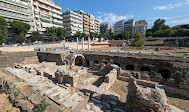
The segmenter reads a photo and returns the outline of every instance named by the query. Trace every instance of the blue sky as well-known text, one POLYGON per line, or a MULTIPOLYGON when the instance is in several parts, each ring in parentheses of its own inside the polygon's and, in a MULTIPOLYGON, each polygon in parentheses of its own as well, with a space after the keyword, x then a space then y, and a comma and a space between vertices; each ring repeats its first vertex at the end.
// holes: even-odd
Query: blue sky
POLYGON ((64 11, 68 8, 71 10, 76 10, 80 9, 91 14, 96 15, 94 16, 102 22, 103 22, 107 21, 113 24, 118 21, 123 19, 126 20, 132 18, 136 20, 134 21, 145 19, 148 23, 149 24, 148 28, 152 28, 151 27, 156 19, 161 18, 166 20, 166 24, 172 26, 179 24, 189 24, 189 0, 53 0, 55 3, 63 8, 62 12, 64 11))

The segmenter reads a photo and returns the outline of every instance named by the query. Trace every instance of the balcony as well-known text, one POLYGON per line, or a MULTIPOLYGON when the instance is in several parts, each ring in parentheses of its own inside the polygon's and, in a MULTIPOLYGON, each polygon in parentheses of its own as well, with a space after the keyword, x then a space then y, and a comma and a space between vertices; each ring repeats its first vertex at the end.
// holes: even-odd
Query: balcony
POLYGON ((62 10, 62 8, 56 5, 55 5, 51 2, 50 2, 43 0, 37 0, 40 1, 42 3, 49 5, 60 10, 62 10))
POLYGON ((6 17, 17 19, 27 21, 31 21, 31 20, 30 16, 26 16, 19 14, 11 12, 5 11, 0 10, 0 15, 6 15, 6 17))
POLYGON ((54 24, 63 26, 63 23, 53 21, 54 24))
POLYGON ((52 16, 59 19, 64 19, 62 17, 54 14, 52 16))
POLYGON ((51 8, 41 4, 38 5, 40 9, 41 8, 45 9, 49 11, 51 10, 51 8))
POLYGON ((7 8, 10 9, 14 10, 16 12, 21 13, 22 12, 29 13, 29 9, 21 8, 20 7, 9 4, 1 2, 0 3, 0 7, 6 8, 7 10, 7 8))
POLYGON ((49 23, 51 23, 51 20, 43 18, 42 17, 41 21, 49 23))
POLYGON ((40 11, 41 15, 52 15, 48 12, 44 11, 40 11))
POLYGON ((22 7, 28 7, 29 4, 26 2, 17 1, 13 0, 3 0, 1 1, 14 3, 22 7))
POLYGON ((54 12, 61 15, 63 13, 54 9, 52 9, 52 12, 54 12))

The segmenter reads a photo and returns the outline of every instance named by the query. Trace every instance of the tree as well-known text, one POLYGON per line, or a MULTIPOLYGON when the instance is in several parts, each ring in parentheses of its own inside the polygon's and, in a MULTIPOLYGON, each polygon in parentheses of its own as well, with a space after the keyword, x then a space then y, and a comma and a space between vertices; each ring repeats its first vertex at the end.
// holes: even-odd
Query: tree
POLYGON ((66 30, 64 28, 60 27, 59 27, 57 28, 56 29, 56 34, 57 32, 56 36, 58 37, 58 40, 64 40, 64 37, 66 37, 66 30))
POLYGON ((142 34, 138 33, 135 34, 135 38, 131 43, 131 45, 134 47, 144 47, 145 42, 143 38, 144 36, 142 34))
POLYGON ((76 31, 76 34, 74 36, 79 38, 80 40, 82 37, 82 33, 80 31, 76 31))
POLYGON ((120 38, 125 40, 129 40, 131 36, 129 32, 125 31, 122 31, 120 35, 120 38))
POLYGON ((96 34, 94 32, 90 32, 90 37, 91 39, 95 38, 96 34))
POLYGON ((102 33, 101 33, 96 37, 100 38, 104 38, 106 36, 102 33))
POLYGON ((182 31, 182 36, 189 36, 189 29, 186 29, 182 31))
POLYGON ((4 18, 0 16, 0 44, 5 43, 7 39, 8 35, 8 23, 4 18))
POLYGON ((174 30, 172 29, 165 29, 163 33, 164 33, 164 37, 170 37, 174 34, 174 30))
POLYGON ((13 22, 9 21, 9 24, 14 31, 14 33, 15 33, 20 36, 15 36, 15 38, 23 38, 21 39, 16 39, 14 40, 19 40, 20 43, 22 39, 24 43, 25 39, 26 41, 26 35, 30 28, 30 25, 26 23, 15 20, 11 21, 13 22))
POLYGON ((148 37, 152 36, 154 34, 151 32, 147 32, 146 35, 148 37))
POLYGON ((82 37, 86 38, 88 36, 84 33, 82 33, 82 37))
POLYGON ((29 39, 33 42, 38 41, 43 41, 43 39, 40 33, 36 31, 33 31, 31 34, 31 38, 29 39))
POLYGON ((50 40, 53 41, 55 41, 56 35, 57 37, 57 32, 56 28, 52 27, 47 27, 46 30, 47 34, 50 36, 50 40))
POLYGON ((163 19, 157 19, 154 23, 154 24, 151 30, 152 30, 152 32, 158 31, 159 30, 163 30, 161 29, 165 27, 165 20, 163 19))

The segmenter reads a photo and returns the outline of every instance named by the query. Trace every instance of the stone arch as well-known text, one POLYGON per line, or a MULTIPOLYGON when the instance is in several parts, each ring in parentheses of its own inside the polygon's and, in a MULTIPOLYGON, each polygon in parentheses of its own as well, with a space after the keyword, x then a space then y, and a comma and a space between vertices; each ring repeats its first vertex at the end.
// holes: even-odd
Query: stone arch
POLYGON ((141 67, 140 71, 149 71, 150 73, 151 69, 148 67, 142 66, 144 67, 141 67))
POLYGON ((85 64, 85 58, 82 56, 77 56, 75 59, 75 65, 82 66, 86 65, 85 64))
POLYGON ((126 70, 133 70, 134 72, 134 66, 132 65, 127 65, 126 68, 126 70))
POLYGON ((71 54, 67 56, 67 60, 68 58, 70 60, 70 64, 73 68, 74 65, 84 66, 85 64, 85 57, 81 54, 71 54))
POLYGON ((163 78, 174 78, 175 74, 175 70, 172 65, 173 64, 167 63, 164 63, 160 64, 157 68, 157 72, 161 74, 163 78))
POLYGON ((157 72, 161 74, 162 78, 169 79, 167 78, 171 78, 171 71, 166 69, 161 69, 157 72))

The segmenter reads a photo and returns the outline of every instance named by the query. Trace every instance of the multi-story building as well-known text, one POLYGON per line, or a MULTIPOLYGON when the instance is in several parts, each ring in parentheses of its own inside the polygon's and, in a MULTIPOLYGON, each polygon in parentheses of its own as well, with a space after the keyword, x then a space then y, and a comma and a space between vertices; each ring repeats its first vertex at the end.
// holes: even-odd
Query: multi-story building
POLYGON ((77 13, 79 12, 72 11, 68 9, 67 8, 67 12, 66 10, 63 14, 63 25, 66 30, 66 36, 71 37, 69 36, 74 36, 74 33, 75 35, 77 31, 83 32, 83 17, 82 13, 77 13))
MULTIPOLYGON (((35 28, 34 27, 31 16, 32 13, 31 10, 30 0, 0 0, 0 16, 4 17, 7 21, 12 21, 13 19, 16 20, 30 24, 31 26, 30 32, 28 32, 28 34, 32 32, 31 31, 35 28)), ((12 32, 10 28, 9 31, 10 29, 9 38, 10 38, 14 35, 13 30, 12 32)))
POLYGON ((95 17, 93 15, 89 14, 90 25, 89 26, 90 28, 90 32, 93 32, 94 34, 95 30, 95 17))
POLYGON ((117 22, 114 24, 114 34, 118 34, 122 32, 123 30, 124 32, 124 28, 125 20, 121 20, 117 22))
POLYGON ((130 32, 132 32, 133 26, 134 28, 135 23, 134 19, 130 19, 127 21, 125 21, 124 26, 124 30, 130 32))
POLYGON ((144 20, 137 21, 136 24, 134 20, 135 19, 131 19, 127 21, 123 20, 119 21, 118 22, 114 24, 114 34, 118 34, 122 32, 123 31, 128 31, 134 33, 140 33, 144 35, 146 34, 147 29, 147 25, 148 25, 146 21, 144 20))
POLYGON ((31 0, 33 16, 34 30, 39 32, 45 36, 46 36, 45 32, 47 27, 63 27, 63 20, 62 13, 59 11, 63 9, 62 8, 56 5, 55 4, 53 1, 49 0, 31 0))
POLYGON ((101 23, 100 26, 100 33, 106 34, 109 38, 111 35, 112 33, 113 35, 113 28, 111 24, 107 22, 103 22, 105 23, 101 23))
POLYGON ((144 20, 139 20, 141 21, 137 21, 134 26, 132 32, 135 33, 140 33, 144 35, 146 35, 147 29, 147 25, 148 25, 146 21, 144 20))
POLYGON ((100 31, 100 27, 99 23, 100 24, 98 20, 96 20, 94 16, 90 14, 83 12, 85 11, 80 10, 76 11, 72 11, 68 9, 67 11, 63 12, 63 25, 66 30, 67 37, 70 37, 75 35, 77 31, 81 31, 79 32, 84 33, 89 36, 90 32, 92 32, 99 33, 100 31))
POLYGON ((100 21, 96 19, 95 20, 95 29, 94 33, 95 33, 99 34, 100 32, 100 21))

